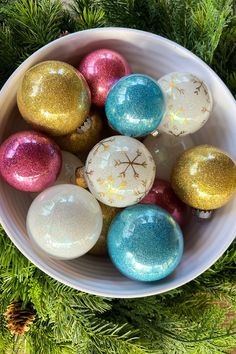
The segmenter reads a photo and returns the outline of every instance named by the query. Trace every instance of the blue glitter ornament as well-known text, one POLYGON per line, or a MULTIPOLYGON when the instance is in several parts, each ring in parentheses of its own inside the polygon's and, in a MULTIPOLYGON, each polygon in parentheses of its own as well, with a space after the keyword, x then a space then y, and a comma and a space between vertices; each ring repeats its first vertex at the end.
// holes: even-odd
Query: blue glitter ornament
POLYGON ((105 108, 107 117, 112 128, 124 135, 135 137, 144 136, 154 131, 160 123, 165 113, 165 102, 162 90, 156 81, 148 76, 140 74, 132 74, 121 79, 115 84, 109 92, 106 101, 105 108))
POLYGON ((159 280, 169 275, 176 268, 180 261, 183 253, 183 236, 180 227, 170 214, 161 208, 150 204, 143 205, 139 204, 126 208, 115 217, 110 227, 108 234, 108 251, 112 261, 117 268, 127 277, 135 280, 148 282, 159 280))

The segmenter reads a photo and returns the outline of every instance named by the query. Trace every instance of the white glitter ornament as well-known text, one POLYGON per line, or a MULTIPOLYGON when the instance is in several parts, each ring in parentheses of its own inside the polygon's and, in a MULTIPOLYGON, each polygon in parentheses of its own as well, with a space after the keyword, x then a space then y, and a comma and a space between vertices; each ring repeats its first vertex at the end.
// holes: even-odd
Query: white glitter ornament
POLYGON ((177 137, 163 133, 156 136, 155 137, 151 135, 147 136, 143 142, 144 144, 150 152, 153 158, 155 163, 158 167, 156 173, 156 177, 166 180, 170 180, 172 168, 180 154, 185 150, 194 146, 194 142, 190 134, 182 137, 177 137))
POLYGON ((198 130, 206 123, 210 115, 213 106, 211 93, 205 82, 190 73, 173 72, 160 78, 158 82, 164 93, 166 101, 166 112, 158 128, 158 132, 164 132, 176 136, 181 136, 196 132, 198 130))
POLYGON ((112 136, 101 141, 92 149, 87 158, 85 168, 85 179, 92 194, 103 203, 115 207, 124 207, 138 203, 149 191, 152 186, 155 176, 156 166, 150 153, 142 143, 133 138, 125 136, 112 136))
POLYGON ((88 252, 96 243, 100 235, 102 228, 102 214, 100 206, 96 199, 86 190, 80 187, 70 184, 63 184, 51 187, 42 192, 32 203, 29 209, 27 217, 27 230, 30 237, 34 244, 49 255, 59 259, 73 259, 81 256, 88 252))
POLYGON ((68 184, 66 183, 72 184, 76 184, 76 172, 77 168, 79 168, 83 166, 83 164, 78 157, 69 152, 65 151, 62 151, 62 166, 61 171, 54 185, 63 184, 68 184))

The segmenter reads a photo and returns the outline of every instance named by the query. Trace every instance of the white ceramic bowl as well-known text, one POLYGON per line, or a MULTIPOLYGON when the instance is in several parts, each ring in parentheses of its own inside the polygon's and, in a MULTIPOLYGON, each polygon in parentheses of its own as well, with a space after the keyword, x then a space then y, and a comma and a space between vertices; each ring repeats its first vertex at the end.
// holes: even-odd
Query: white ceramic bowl
MULTIPOLYGON (((84 54, 101 47, 114 49, 123 54, 131 65, 132 71, 147 74, 157 79, 163 75, 173 71, 187 71, 195 74, 206 81, 212 91, 214 102, 214 109, 211 117, 207 124, 197 133, 192 136, 197 144, 206 143, 213 144, 227 151, 236 159, 236 105, 233 97, 227 88, 217 75, 202 61, 192 53, 175 43, 161 37, 141 31, 119 28, 104 28, 102 29, 94 29, 72 34, 57 40, 47 45, 28 58, 13 74, 2 89, 0 96, 0 137, 1 141, 12 132, 25 128, 24 121, 20 118, 16 105, 16 93, 18 85, 26 70, 36 63, 50 59, 57 59, 76 65, 84 54)), ((22 253, 43 271, 59 281, 72 287, 90 293, 110 297, 141 297, 161 293, 180 286, 195 278, 210 267, 223 253, 233 240, 236 233, 236 197, 224 207, 217 211, 211 221, 197 224, 196 222, 190 225, 186 233, 184 256, 176 271, 169 277, 161 281, 150 283, 135 282, 124 277, 117 271, 108 259, 89 256, 84 256, 73 261, 58 261, 41 254, 33 249, 26 232, 26 215, 31 202, 31 195, 13 190, 0 179, 0 194, 1 222, 10 238, 22 253)))

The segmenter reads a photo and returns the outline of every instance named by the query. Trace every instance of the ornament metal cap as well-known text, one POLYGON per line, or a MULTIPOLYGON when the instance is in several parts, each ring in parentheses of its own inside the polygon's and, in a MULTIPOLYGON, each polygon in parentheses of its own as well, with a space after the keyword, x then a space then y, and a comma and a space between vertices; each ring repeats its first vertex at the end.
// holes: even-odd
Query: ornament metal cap
POLYGON ((192 214, 196 217, 203 220, 207 220, 211 218, 213 214, 213 210, 207 210, 195 209, 196 208, 192 209, 192 214))
POLYGON ((158 129, 156 128, 152 133, 151 131, 151 135, 154 137, 158 136, 160 133, 158 129))

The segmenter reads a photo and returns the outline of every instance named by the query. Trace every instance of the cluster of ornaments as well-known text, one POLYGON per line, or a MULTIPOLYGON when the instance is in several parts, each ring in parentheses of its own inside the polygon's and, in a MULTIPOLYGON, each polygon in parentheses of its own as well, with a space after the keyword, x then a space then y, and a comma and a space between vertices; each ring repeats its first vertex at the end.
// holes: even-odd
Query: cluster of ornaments
POLYGON ((158 280, 168 276, 175 270, 182 258, 184 247, 183 229, 191 214, 190 206, 195 214, 207 219, 212 211, 224 205, 233 195, 236 189, 236 164, 229 155, 216 147, 208 145, 195 146, 191 134, 202 128, 211 115, 213 104, 212 95, 205 82, 191 73, 171 72, 158 80, 142 74, 133 74, 127 60, 117 52, 107 49, 98 49, 86 55, 76 68, 61 61, 46 61, 38 64, 26 72, 18 88, 17 103, 22 117, 29 125, 28 129, 10 136, 0 146, 0 174, 9 185, 23 192, 29 192, 33 200, 28 212, 26 223, 30 240, 39 250, 57 259, 69 260, 87 254, 105 256, 109 255, 113 263, 121 273, 132 279, 146 282, 158 280))

